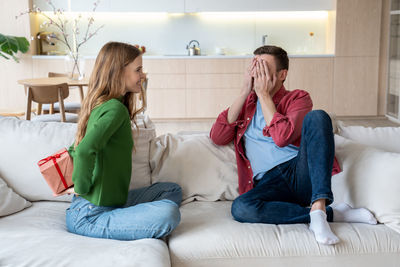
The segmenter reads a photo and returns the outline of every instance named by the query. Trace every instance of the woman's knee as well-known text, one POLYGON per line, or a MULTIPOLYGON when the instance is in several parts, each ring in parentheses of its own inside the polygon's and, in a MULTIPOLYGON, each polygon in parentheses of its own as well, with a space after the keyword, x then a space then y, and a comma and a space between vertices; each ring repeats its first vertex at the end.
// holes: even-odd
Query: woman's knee
POLYGON ((181 219, 181 214, 179 208, 179 206, 173 201, 165 199, 161 201, 165 202, 160 215, 160 223, 165 226, 168 232, 168 233, 175 229, 179 224, 181 219))

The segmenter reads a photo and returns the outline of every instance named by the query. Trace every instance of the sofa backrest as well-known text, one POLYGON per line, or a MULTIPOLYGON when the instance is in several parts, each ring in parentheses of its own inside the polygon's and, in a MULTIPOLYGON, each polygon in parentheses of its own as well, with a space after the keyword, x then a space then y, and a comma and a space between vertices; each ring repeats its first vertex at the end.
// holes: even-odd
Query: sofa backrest
MULTIPOLYGON (((62 201, 71 201, 71 196, 54 197, 51 191, 42 176, 37 165, 37 161, 54 153, 64 147, 68 148, 73 143, 76 131, 77 124, 71 123, 49 122, 36 122, 21 120, 15 118, 3 117, 0 120, 0 175, 12 189, 29 201, 49 200, 62 201)), ((133 151, 133 169, 130 188, 150 185, 149 147, 149 142, 151 138, 155 137, 155 127, 147 116, 138 116, 138 126, 140 129, 140 136, 134 135, 134 140, 136 151, 133 151)))

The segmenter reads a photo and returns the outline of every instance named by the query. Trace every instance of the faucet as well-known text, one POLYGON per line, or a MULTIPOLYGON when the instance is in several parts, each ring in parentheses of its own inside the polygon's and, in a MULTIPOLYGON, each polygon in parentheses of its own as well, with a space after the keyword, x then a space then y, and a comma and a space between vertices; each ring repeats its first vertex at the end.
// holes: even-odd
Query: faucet
POLYGON ((264 47, 267 43, 267 39, 268 35, 262 35, 262 44, 264 47))

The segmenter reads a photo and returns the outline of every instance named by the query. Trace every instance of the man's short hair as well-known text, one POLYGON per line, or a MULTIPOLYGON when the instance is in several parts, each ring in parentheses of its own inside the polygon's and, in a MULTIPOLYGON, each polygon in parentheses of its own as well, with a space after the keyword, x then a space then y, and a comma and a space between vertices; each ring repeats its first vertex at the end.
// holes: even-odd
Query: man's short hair
POLYGON ((288 56, 286 51, 280 47, 270 45, 266 45, 258 48, 254 51, 254 55, 259 55, 266 54, 273 55, 275 59, 277 66, 277 71, 283 70, 284 69, 288 70, 289 68, 289 61, 288 56))

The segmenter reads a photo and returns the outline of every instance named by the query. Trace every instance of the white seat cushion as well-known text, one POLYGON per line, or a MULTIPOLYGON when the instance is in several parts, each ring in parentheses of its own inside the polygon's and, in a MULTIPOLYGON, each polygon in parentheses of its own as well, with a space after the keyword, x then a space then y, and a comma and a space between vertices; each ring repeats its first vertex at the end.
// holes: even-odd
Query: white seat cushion
MULTIPOLYGON (((61 114, 59 113, 55 113, 57 114, 50 114, 40 115, 32 117, 31 121, 51 122, 61 122, 61 114)), ((75 123, 79 122, 78 121, 78 116, 77 114, 65 113, 66 118, 66 122, 75 123)))
MULTIPOLYGON (((70 111, 72 110, 76 111, 81 109, 81 103, 75 102, 64 102, 64 107, 66 111, 70 111)), ((42 110, 49 111, 50 109, 50 104, 46 104, 42 105, 42 110)), ((57 102, 58 103, 54 103, 54 109, 55 111, 59 111, 59 103, 57 102)))
POLYGON ((314 266, 319 267, 342 266, 381 266, 390 267, 399 266, 400 258, 400 235, 384 225, 375 225, 340 223, 331 223, 332 230, 336 233, 341 240, 339 244, 332 246, 321 245, 317 243, 307 224, 280 225, 240 223, 233 220, 230 211, 232 201, 208 202, 194 201, 181 207, 182 220, 179 226, 172 233, 168 243, 170 251, 172 265, 177 267, 188 266, 192 267, 203 266, 224 266, 228 267, 241 266, 314 266))
POLYGON ((0 266, 28 266, 32 267, 53 266, 120 266, 170 267, 170 262, 168 249, 164 241, 155 239, 145 239, 134 241, 120 241, 85 237, 67 232, 65 221, 65 210, 69 207, 69 203, 44 201, 46 202, 35 202, 32 207, 21 212, 0 219, 0 266))

